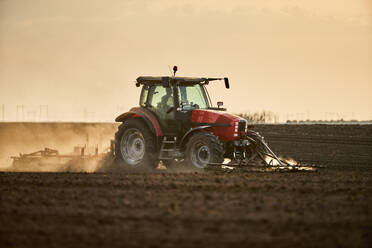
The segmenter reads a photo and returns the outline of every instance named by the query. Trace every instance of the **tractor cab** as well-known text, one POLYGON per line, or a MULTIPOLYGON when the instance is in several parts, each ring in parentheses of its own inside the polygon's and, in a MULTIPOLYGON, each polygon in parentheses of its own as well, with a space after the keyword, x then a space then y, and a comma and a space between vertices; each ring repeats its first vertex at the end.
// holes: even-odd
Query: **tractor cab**
MULTIPOLYGON (((181 136, 192 127, 190 120, 193 110, 212 110, 223 111, 227 109, 220 108, 220 104, 217 108, 212 107, 212 104, 209 95, 205 86, 211 81, 218 80, 222 80, 222 78, 200 78, 178 77, 139 77, 137 80, 137 86, 143 85, 140 100, 140 107, 146 109, 156 116, 157 121, 158 120, 164 135, 171 136, 181 136)), ((226 77, 225 82, 228 86, 228 80, 226 77)))

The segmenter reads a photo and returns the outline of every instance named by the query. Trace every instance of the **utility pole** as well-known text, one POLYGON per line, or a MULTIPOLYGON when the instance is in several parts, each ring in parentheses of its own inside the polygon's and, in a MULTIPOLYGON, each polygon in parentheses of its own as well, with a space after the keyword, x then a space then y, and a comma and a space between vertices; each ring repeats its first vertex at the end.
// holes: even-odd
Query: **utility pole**
POLYGON ((40 105, 39 108, 40 106, 39 113, 39 121, 42 121, 43 113, 45 114, 45 118, 44 121, 48 121, 49 115, 49 110, 48 105, 40 105))
POLYGON ((17 105, 16 110, 17 114, 16 119, 17 117, 17 121, 21 121, 20 120, 19 116, 21 112, 21 118, 22 116, 21 120, 24 121, 24 105, 17 105))

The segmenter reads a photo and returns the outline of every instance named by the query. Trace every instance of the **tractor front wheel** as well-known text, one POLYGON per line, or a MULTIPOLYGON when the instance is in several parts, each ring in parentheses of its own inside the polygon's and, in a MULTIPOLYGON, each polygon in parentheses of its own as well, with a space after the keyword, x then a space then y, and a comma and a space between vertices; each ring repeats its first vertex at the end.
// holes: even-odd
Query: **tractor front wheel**
POLYGON ((207 167, 211 163, 222 163, 224 159, 224 151, 223 147, 221 143, 216 136, 209 132, 201 132, 195 134, 191 137, 187 143, 186 147, 185 158, 185 164, 196 169, 203 169, 207 167))

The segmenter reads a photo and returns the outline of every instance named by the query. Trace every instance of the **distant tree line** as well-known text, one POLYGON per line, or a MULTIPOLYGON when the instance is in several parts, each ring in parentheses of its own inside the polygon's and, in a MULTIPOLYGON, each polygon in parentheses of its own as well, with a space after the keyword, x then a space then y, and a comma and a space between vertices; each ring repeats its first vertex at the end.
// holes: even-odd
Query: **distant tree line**
POLYGON ((247 120, 248 123, 278 123, 279 121, 279 115, 271 111, 268 111, 264 110, 260 112, 256 112, 250 113, 251 112, 245 113, 241 113, 237 115, 247 120))
MULTIPOLYGON (((248 123, 255 124, 274 124, 279 123, 279 116, 278 114, 271 111, 268 111, 264 110, 260 112, 254 112, 242 113, 236 114, 239 116, 247 120, 248 123)), ((346 120, 342 119, 336 120, 312 120, 306 119, 308 120, 286 120, 287 125, 288 124, 335 124, 339 123, 348 124, 371 124, 372 120, 359 121, 357 120, 346 120)))

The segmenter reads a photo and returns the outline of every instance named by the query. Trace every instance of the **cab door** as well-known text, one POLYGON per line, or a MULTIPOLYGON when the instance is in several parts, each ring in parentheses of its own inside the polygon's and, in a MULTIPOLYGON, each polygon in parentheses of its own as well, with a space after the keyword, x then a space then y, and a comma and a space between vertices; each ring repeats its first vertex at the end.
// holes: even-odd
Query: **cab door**
POLYGON ((155 114, 158 119, 163 131, 164 135, 175 135, 177 132, 177 127, 174 113, 175 108, 173 91, 173 87, 165 87, 161 85, 154 85, 149 88, 147 103, 147 108, 155 114))
POLYGON ((179 85, 175 91, 177 108, 176 117, 179 127, 182 131, 180 132, 184 133, 188 131, 191 127, 191 116, 194 109, 209 109, 209 103, 207 95, 202 85, 196 84, 194 85, 179 85))

